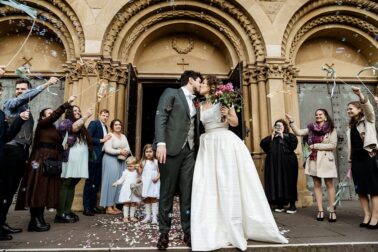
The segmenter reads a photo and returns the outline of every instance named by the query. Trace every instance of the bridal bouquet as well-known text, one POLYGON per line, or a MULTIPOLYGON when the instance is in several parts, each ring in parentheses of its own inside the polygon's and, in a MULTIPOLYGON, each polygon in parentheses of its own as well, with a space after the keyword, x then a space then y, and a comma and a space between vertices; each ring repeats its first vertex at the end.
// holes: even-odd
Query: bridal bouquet
POLYGON ((241 93, 236 89, 234 88, 232 83, 230 82, 226 84, 222 84, 218 85, 214 93, 215 94, 210 95, 209 100, 213 103, 218 103, 218 102, 222 105, 228 107, 226 108, 230 108, 233 106, 236 112, 240 112, 242 107, 243 101, 241 93))

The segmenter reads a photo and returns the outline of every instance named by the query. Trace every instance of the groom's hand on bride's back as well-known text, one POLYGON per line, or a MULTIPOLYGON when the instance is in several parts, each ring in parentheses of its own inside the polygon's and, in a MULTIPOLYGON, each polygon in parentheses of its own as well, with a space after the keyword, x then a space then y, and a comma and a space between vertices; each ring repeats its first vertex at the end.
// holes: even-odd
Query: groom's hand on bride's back
POLYGON ((164 145, 158 145, 156 151, 156 156, 159 162, 159 163, 163 163, 163 165, 166 161, 166 146, 164 145))

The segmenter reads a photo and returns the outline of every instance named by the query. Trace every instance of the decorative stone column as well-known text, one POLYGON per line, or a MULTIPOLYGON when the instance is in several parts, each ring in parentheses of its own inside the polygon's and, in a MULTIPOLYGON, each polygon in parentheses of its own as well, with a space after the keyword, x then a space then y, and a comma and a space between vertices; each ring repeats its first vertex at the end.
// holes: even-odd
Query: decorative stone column
MULTIPOLYGON (((297 122, 299 118, 298 98, 296 90, 295 77, 297 70, 291 65, 283 59, 279 58, 266 59, 267 81, 266 85, 268 102, 268 117, 269 121, 268 126, 270 133, 272 125, 277 119, 284 118, 286 113, 293 115, 297 122)), ((302 164, 303 164, 301 142, 300 140, 297 149, 297 154, 299 166, 298 169, 298 181, 297 185, 298 193, 298 198, 297 207, 304 207, 312 205, 313 199, 310 193, 307 189, 306 178, 302 164)))
MULTIPOLYGON (((65 98, 67 98, 71 95, 79 95, 75 103, 77 105, 81 108, 82 113, 86 113, 88 108, 94 108, 94 115, 87 121, 87 125, 92 120, 96 118, 99 111, 105 108, 110 111, 110 120, 117 118, 124 120, 125 89, 125 85, 127 78, 127 69, 125 66, 121 66, 119 62, 113 62, 109 59, 102 59, 97 56, 84 56, 79 60, 75 60, 67 63, 65 67, 67 75, 66 79, 67 87, 65 91, 65 98), (98 91, 101 86, 106 88, 108 90, 117 90, 119 91, 102 96, 98 91)), ((75 190, 75 197, 72 209, 77 211, 83 210, 83 206, 82 202, 83 198, 83 188, 86 180, 81 180, 75 190)))

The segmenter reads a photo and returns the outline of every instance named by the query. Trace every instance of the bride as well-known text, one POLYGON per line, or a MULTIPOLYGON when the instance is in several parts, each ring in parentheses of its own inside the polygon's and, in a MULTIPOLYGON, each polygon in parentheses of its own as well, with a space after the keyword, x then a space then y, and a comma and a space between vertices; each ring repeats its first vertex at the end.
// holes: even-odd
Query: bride
MULTIPOLYGON (((249 151, 243 142, 232 132, 228 130, 228 126, 238 126, 238 120, 235 110, 224 107, 218 103, 214 104, 206 101, 200 104, 200 119, 205 128, 205 133, 201 135, 199 150, 195 165, 192 190, 191 217, 191 239, 193 251, 207 251, 219 249, 230 244, 242 250, 247 250, 247 239, 267 242, 288 243, 287 239, 280 234, 272 214, 254 164, 249 151), (225 122, 222 122, 221 117, 225 117, 225 122)), ((214 76, 206 76, 200 88, 200 94, 206 97, 211 93, 215 92, 218 81, 214 76)))

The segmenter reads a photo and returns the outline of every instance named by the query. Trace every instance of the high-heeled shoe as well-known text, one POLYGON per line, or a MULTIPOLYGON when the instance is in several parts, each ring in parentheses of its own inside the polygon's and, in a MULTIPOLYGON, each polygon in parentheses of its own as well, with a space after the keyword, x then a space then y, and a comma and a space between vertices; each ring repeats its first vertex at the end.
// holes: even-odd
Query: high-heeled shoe
POLYGON ((371 225, 369 222, 366 227, 368 228, 366 229, 372 229, 370 230, 378 229, 378 221, 375 225, 371 225))
POLYGON ((328 221, 331 222, 336 222, 337 220, 336 212, 334 210, 333 212, 329 212, 329 216, 328 221))
POLYGON ((322 211, 318 211, 316 218, 317 221, 323 221, 324 219, 324 212, 322 211))

